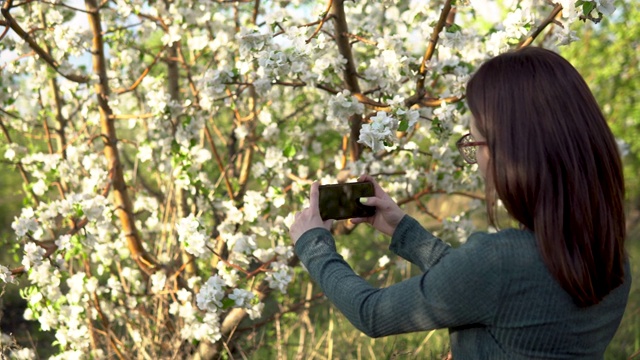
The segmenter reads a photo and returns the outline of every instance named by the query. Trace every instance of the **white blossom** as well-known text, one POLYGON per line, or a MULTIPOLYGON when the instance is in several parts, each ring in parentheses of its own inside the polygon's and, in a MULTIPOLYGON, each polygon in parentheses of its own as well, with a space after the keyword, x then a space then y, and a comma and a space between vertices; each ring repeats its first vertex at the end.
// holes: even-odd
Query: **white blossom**
POLYGON ((357 100, 348 90, 344 90, 329 99, 327 120, 331 122, 336 129, 343 129, 348 127, 348 121, 349 117, 355 114, 362 114, 364 111, 364 105, 357 100))
POLYGON ((225 295, 224 287, 226 282, 217 275, 215 275, 210 277, 200 290, 200 291, 196 296, 196 302, 199 309, 214 312, 219 308, 223 307, 221 302, 225 295))
POLYGON ((144 163, 152 159, 153 157, 153 149, 148 145, 144 145, 139 147, 137 156, 143 164, 144 163))
POLYGON ((63 250, 67 251, 72 249, 73 246, 71 242, 71 236, 69 235, 61 235, 55 242, 55 243, 59 250, 63 250))
POLYGON ((16 217, 11 226, 15 231, 17 236, 21 237, 25 235, 29 232, 34 232, 39 229, 38 224, 35 218, 35 214, 33 209, 29 207, 30 208, 23 208, 21 214, 19 218, 16 217))
POLYGON ((395 136, 394 133, 397 127, 397 120, 390 116, 387 112, 379 111, 376 115, 371 117, 371 122, 367 124, 363 124, 360 132, 360 136, 358 142, 370 147, 374 151, 384 150, 385 142, 392 141, 395 136))
POLYGON ((390 263, 390 260, 388 256, 387 255, 383 255, 378 261, 378 265, 379 267, 383 267, 390 263))
POLYGON ((178 240, 184 244, 186 251, 196 256, 200 256, 204 254, 208 251, 207 247, 209 242, 208 237, 201 228, 199 221, 192 213, 187 217, 179 220, 175 227, 178 234, 178 240))
POLYGON ((616 8, 613 0, 595 0, 595 1, 597 5, 597 10, 604 14, 604 15, 609 16, 613 15, 614 12, 616 8))
POLYGON ((46 250, 32 242, 28 242, 24 247, 25 256, 23 257, 22 264, 25 268, 25 270, 29 270, 32 266, 36 266, 41 264, 46 250))
POLYGON ((12 273, 9 268, 5 267, 7 266, 0 265, 0 280, 1 280, 6 283, 17 283, 15 276, 12 275, 12 273))
POLYGON ((217 270, 218 270, 217 275, 224 280, 225 286, 230 287, 235 287, 240 279, 237 270, 226 266, 224 262, 220 261, 216 266, 217 270))
POLYGON ((164 46, 165 45, 172 45, 173 43, 181 40, 181 28, 177 24, 173 24, 175 25, 170 26, 167 32, 162 36, 161 40, 164 46))
POLYGON ((167 278, 166 274, 162 271, 158 271, 151 275, 150 278, 152 284, 151 289, 152 293, 159 293, 163 291, 167 278))
POLYGON ((259 318, 262 316, 262 312, 264 308, 264 303, 260 302, 246 309, 246 311, 251 320, 254 320, 259 318))
POLYGON ((270 270, 267 274, 266 280, 268 281, 270 289, 271 288, 280 290, 283 294, 286 293, 287 288, 292 279, 293 273, 291 268, 285 264, 278 262, 273 262, 270 266, 270 270))
POLYGON ((254 293, 240 288, 236 288, 228 297, 235 301, 235 307, 246 308, 251 306, 251 300, 255 297, 254 293))

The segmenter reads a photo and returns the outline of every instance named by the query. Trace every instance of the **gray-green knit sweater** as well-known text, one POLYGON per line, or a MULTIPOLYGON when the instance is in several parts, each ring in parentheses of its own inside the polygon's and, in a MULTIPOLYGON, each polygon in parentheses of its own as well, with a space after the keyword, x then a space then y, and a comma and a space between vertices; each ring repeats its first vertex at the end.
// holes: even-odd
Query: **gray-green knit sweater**
POLYGON ((315 281, 319 284, 326 295, 353 325, 369 336, 375 337, 440 328, 450 328, 453 359, 514 359, 529 358, 552 359, 601 359, 621 320, 627 301, 631 281, 627 262, 626 281, 597 305, 585 308, 577 307, 548 271, 539 254, 533 232, 511 229, 492 234, 475 233, 469 237, 466 243, 455 249, 450 247, 427 231, 413 218, 405 215, 393 235, 390 250, 420 267, 422 274, 383 289, 375 288, 357 275, 336 251, 334 240, 330 232, 322 228, 312 229, 304 233, 295 245, 295 251, 315 281))

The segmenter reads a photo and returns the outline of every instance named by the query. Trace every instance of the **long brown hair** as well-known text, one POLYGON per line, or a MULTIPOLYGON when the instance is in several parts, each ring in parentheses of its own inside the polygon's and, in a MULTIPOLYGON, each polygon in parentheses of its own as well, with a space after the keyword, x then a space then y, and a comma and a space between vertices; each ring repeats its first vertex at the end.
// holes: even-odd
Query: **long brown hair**
MULTIPOLYGON (((490 154, 486 187, 487 195, 496 194, 512 217, 535 234, 539 250, 547 267, 560 284, 572 297, 578 306, 587 306, 599 303, 604 296, 623 282, 625 253, 624 183, 620 155, 614 138, 597 103, 585 81, 570 63, 554 52, 540 48, 530 47, 500 55, 484 63, 473 76, 467 87, 467 100, 478 130, 486 139, 490 154)), ((488 206, 491 223, 495 223, 495 208, 488 206)))

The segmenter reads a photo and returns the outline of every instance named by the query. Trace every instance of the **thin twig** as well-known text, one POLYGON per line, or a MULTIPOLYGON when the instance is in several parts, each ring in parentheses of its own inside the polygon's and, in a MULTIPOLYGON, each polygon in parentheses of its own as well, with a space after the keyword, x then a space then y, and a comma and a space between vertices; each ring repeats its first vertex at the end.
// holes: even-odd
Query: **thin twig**
POLYGON ((314 32, 305 42, 305 43, 309 44, 313 38, 315 38, 322 28, 325 22, 333 17, 334 15, 329 13, 333 5, 333 0, 329 0, 327 7, 327 8, 323 14, 321 19, 319 21, 315 31, 314 32))
POLYGON ((234 193, 231 184, 229 180, 224 166, 212 138, 208 125, 205 124, 204 128, 205 132, 205 135, 210 147, 212 150, 216 159, 217 164, 223 178, 224 179, 228 194, 231 200, 234 200, 234 193))
POLYGON ((485 201, 485 198, 482 196, 470 193, 459 191, 448 192, 444 190, 436 190, 429 188, 422 190, 415 194, 404 199, 399 200, 397 203, 399 205, 403 205, 410 202, 417 200, 423 196, 433 194, 440 194, 457 195, 479 200, 485 201))
POLYGON ((344 34, 348 37, 353 38, 359 41, 370 45, 377 46, 378 43, 376 41, 370 40, 358 35, 354 34, 344 34))
POLYGON ((0 26, 4 26, 5 28, 0 36, 0 41, 7 35, 8 31, 10 28, 10 24, 8 21, 0 20, 0 26))
POLYGON ((524 39, 519 43, 517 47, 518 49, 530 45, 545 28, 550 24, 554 22, 554 21, 561 12, 563 8, 561 4, 556 4, 554 8, 550 14, 543 21, 536 29, 531 35, 524 39))
MULTIPOLYGON (((28 185, 30 182, 28 175, 23 165, 19 160, 16 164, 25 185, 28 185)), ((12 140, 7 128, 6 127, 3 122, 1 116, 0 118, 0 128, 4 134, 9 144, 11 144, 12 140)), ((30 193, 30 194, 33 198, 36 204, 38 204, 39 200, 38 196, 34 193, 32 189, 31 188, 30 193)))
MULTIPOLYGON (((74 11, 83 13, 88 14, 92 13, 91 12, 87 10, 74 7, 61 2, 58 3, 44 0, 39 0, 38 2, 50 5, 55 6, 63 7, 74 11)), ((17 4, 16 7, 20 5, 22 4, 17 4)), ((27 2, 31 2, 33 1, 29 1, 27 2)))
POLYGON ((124 30, 142 25, 141 21, 140 23, 138 23, 122 26, 110 29, 104 30, 102 35, 106 35, 117 31, 124 30))
POLYGON ((440 222, 442 221, 442 218, 431 212, 424 204, 420 199, 415 199, 415 201, 419 208, 426 214, 436 220, 440 222))
POLYGON ((113 114, 109 116, 109 119, 116 120, 121 120, 140 119, 145 119, 152 118, 157 116, 156 114, 148 113, 144 114, 113 114))
POLYGON ((371 107, 372 108, 376 110, 386 110, 390 108, 390 106, 384 103, 381 103, 373 100, 361 93, 354 93, 353 95, 359 102, 371 107))
POLYGON ((156 55, 153 60, 151 64, 149 64, 138 78, 129 88, 123 89, 118 89, 114 91, 118 95, 133 91, 134 91, 148 74, 153 67, 154 67, 161 55, 167 47, 167 45, 165 45, 156 55))
POLYGON ((464 94, 459 96, 452 96, 444 98, 424 98, 420 100, 419 104, 425 107, 437 107, 442 106, 443 103, 456 103, 464 99, 465 98, 464 94))

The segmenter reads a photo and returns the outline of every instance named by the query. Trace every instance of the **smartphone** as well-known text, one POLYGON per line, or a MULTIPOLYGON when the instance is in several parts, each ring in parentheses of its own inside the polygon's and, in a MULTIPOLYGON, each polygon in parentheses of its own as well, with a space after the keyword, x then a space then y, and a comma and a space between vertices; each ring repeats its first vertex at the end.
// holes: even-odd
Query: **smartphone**
POLYGON ((376 208, 372 206, 367 206, 362 204, 359 199, 362 197, 370 197, 375 196, 374 184, 370 182, 354 182, 348 183, 324 185, 319 185, 319 201, 320 215, 323 220, 332 219, 338 220, 361 217, 369 217, 374 215, 376 208))

